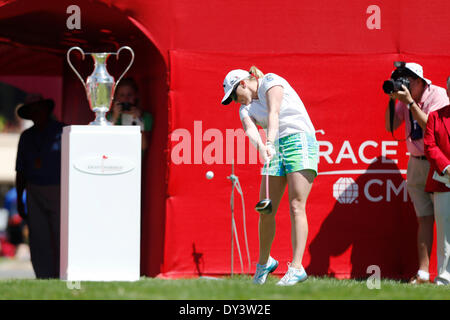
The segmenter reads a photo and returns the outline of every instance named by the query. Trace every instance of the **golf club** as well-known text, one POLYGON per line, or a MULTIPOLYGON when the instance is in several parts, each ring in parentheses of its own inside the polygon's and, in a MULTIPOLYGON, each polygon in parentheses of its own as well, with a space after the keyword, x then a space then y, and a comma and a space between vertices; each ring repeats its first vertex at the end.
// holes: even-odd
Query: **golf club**
MULTIPOLYGON (((272 205, 271 201, 269 197, 269 180, 268 169, 270 168, 267 168, 266 177, 266 198, 261 200, 256 204, 255 209, 258 212, 264 214, 271 214, 272 212, 272 205)), ((270 162, 269 160, 266 165, 269 166, 270 162)))

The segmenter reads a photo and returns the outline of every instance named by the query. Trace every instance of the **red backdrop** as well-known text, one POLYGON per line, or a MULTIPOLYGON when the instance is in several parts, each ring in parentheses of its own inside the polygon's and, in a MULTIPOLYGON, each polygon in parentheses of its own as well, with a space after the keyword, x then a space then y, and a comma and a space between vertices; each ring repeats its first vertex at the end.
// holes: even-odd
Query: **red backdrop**
MULTIPOLYGON (((381 89, 382 82, 392 70, 392 60, 419 61, 440 86, 445 84, 446 72, 437 68, 435 57, 421 58, 411 55, 377 54, 316 55, 310 54, 226 54, 171 51, 170 107, 171 156, 167 208, 165 267, 162 271, 167 276, 201 273, 230 273, 230 182, 226 178, 231 172, 231 158, 236 162, 236 173, 240 179, 245 195, 250 248, 254 270, 258 255, 257 216, 253 209, 258 197, 261 165, 254 162, 246 138, 244 148, 240 148, 238 140, 227 140, 227 132, 241 127, 237 105, 221 106, 223 71, 238 67, 247 68, 254 64, 263 70, 283 75, 298 92, 305 104, 318 133, 317 137, 321 145, 319 175, 314 184, 307 207, 310 228, 304 264, 312 274, 360 277, 367 276, 367 266, 378 265, 384 277, 406 278, 416 271, 417 263, 415 244, 416 220, 405 186, 407 160, 405 143, 396 141, 384 128, 384 114, 388 99, 381 89), (349 187, 354 193, 338 200, 333 195, 333 191, 345 182, 357 184, 349 187), (217 87, 206 90, 201 87, 203 83, 217 83, 217 87), (204 175, 210 169, 216 174, 213 180, 207 180, 204 175), (214 163, 208 156, 213 148, 217 153, 212 152, 214 163)), ((277 273, 284 273, 287 268, 286 263, 291 260, 290 226, 288 200, 286 195, 277 215, 277 232, 272 254, 283 262, 277 273)), ((242 249, 244 253, 240 203, 237 202, 237 221, 242 249)), ((236 250, 234 270, 241 270, 236 250)), ((439 61, 444 65, 450 61, 448 57, 439 61)), ((435 271, 435 257, 430 270, 435 271)), ((395 134, 400 137, 404 134, 400 131, 395 134)))
MULTIPOLYGON (((450 31, 448 27, 450 3, 446 1, 371 1, 367 0, 331 1, 237 1, 181 0, 159 1, 132 0, 74 1, 41 1, 17 0, 0 2, 0 41, 10 48, 29 47, 39 64, 11 63, 11 56, 0 55, 1 76, 40 72, 61 77, 63 82, 61 116, 69 124, 87 123, 91 116, 78 81, 64 62, 64 54, 71 45, 100 50, 129 44, 136 49, 137 62, 129 72, 139 81, 145 108, 156 116, 150 149, 143 163, 142 270, 143 275, 178 276, 205 274, 226 274, 230 272, 230 181, 226 179, 231 170, 230 159, 241 162, 235 166, 245 194, 248 232, 253 272, 258 253, 257 216, 253 210, 258 194, 260 165, 252 163, 248 148, 242 161, 237 143, 227 145, 227 132, 241 127, 236 106, 221 107, 223 77, 232 68, 248 68, 255 64, 265 72, 274 72, 286 78, 297 91, 305 104, 318 133, 317 137, 321 144, 320 173, 314 184, 308 203, 309 234, 304 264, 311 274, 329 274, 341 277, 365 277, 368 265, 378 265, 384 277, 407 278, 418 268, 415 245, 416 223, 410 200, 405 194, 404 183, 407 157, 404 143, 395 141, 384 129, 384 113, 388 98, 381 92, 381 83, 391 74, 393 60, 415 61, 423 65, 426 77, 442 87, 449 73, 450 31), (71 31, 65 27, 66 9, 71 4, 79 4, 82 15, 82 29, 71 31), (184 141, 172 133, 191 137, 190 147, 178 156, 192 159, 190 164, 173 162, 184 141), (367 11, 371 5, 378 5, 380 29, 369 29, 366 22, 373 17, 373 11, 367 11), (346 186, 354 192, 336 200, 332 192, 346 186), (216 172, 212 180, 204 179, 207 170, 216 172), (40 60, 36 58, 44 50, 46 56, 40 60), (397 162, 385 163, 384 157, 397 162), (211 155, 217 162, 210 163, 211 155)), ((291 255, 288 204, 286 195, 277 216, 278 226, 272 254, 282 262, 279 273, 284 272, 291 255)), ((242 248, 243 244, 241 209, 237 198, 236 205, 237 222, 242 248)), ((435 275, 436 261, 434 251, 430 269, 435 275)), ((239 260, 235 251, 235 271, 240 272, 239 260)), ((403 126, 395 135, 403 138, 403 126)))

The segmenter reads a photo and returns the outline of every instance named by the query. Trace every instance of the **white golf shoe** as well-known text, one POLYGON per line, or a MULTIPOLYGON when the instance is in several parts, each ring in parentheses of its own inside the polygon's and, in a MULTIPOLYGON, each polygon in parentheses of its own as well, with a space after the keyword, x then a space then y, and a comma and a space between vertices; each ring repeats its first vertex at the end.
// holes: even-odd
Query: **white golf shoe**
POLYGON ((292 268, 288 262, 288 270, 286 274, 284 276, 276 285, 283 286, 291 286, 296 284, 297 283, 305 281, 307 279, 307 275, 306 272, 302 266, 301 269, 292 268))
POLYGON ((266 264, 264 265, 257 264, 257 268, 253 279, 253 283, 258 284, 264 284, 267 278, 268 274, 273 272, 274 271, 275 271, 278 266, 278 261, 269 256, 269 258, 266 264))

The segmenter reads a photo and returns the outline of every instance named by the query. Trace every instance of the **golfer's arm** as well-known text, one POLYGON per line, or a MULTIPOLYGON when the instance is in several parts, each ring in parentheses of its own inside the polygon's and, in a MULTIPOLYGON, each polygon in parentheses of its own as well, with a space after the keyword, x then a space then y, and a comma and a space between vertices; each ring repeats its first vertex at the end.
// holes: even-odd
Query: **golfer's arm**
POLYGON ((242 121, 243 128, 245 132, 253 146, 259 150, 264 144, 261 138, 256 125, 250 117, 245 117, 242 121))
POLYGON ((277 85, 271 88, 266 92, 266 96, 268 108, 268 135, 267 140, 273 143, 278 136, 279 126, 279 115, 281 104, 283 97, 283 90, 284 90, 282 86, 277 85))

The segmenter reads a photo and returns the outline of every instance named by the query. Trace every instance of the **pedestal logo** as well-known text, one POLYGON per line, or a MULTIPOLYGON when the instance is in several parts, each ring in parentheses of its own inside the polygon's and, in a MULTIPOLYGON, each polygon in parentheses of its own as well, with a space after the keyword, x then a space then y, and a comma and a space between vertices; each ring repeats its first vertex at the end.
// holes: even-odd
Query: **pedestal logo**
POLYGON ((89 157, 78 159, 74 162, 74 167, 78 170, 84 173, 98 175, 115 175, 127 173, 135 168, 135 164, 130 160, 118 157, 113 157, 106 155, 101 155, 97 156, 89 157))

